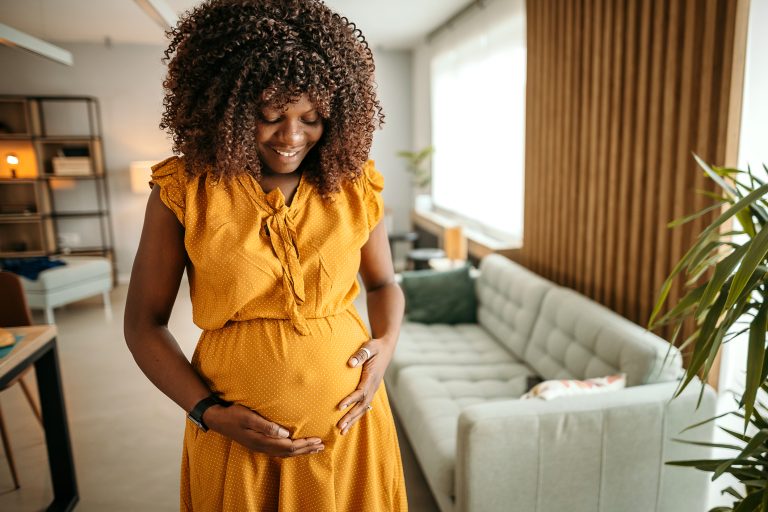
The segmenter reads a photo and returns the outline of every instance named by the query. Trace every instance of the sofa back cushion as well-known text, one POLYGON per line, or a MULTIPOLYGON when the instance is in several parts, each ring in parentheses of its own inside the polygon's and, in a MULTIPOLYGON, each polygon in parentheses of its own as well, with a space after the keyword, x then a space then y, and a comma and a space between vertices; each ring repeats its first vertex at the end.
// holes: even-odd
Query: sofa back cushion
POLYGON ((505 257, 492 254, 482 260, 480 266, 480 276, 476 282, 476 288, 478 303, 478 323, 488 331, 501 343, 519 358, 523 357, 529 339, 545 293, 557 286, 505 257))
POLYGON ((566 288, 552 288, 545 296, 523 359, 545 379, 585 379, 605 376, 618 373, 626 373, 628 386, 673 380, 679 377, 682 371, 682 360, 678 350, 674 347, 663 365, 669 346, 666 341, 584 296, 566 288))

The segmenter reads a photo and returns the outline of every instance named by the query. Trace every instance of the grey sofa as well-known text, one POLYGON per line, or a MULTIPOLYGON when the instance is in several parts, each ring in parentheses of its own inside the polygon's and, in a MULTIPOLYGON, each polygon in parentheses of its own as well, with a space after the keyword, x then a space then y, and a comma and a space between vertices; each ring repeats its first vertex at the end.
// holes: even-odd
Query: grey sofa
POLYGON ((695 470, 664 465, 665 461, 709 457, 709 449, 676 442, 672 438, 711 440, 712 424, 681 434, 685 427, 715 415, 715 392, 706 386, 700 407, 696 409, 700 383, 694 383, 679 397, 670 401, 682 374, 681 355, 674 349, 663 364, 669 346, 665 341, 576 292, 558 286, 503 257, 494 255, 483 259, 476 285, 479 318, 476 324, 447 325, 406 323, 385 380, 395 409, 442 511, 598 512, 705 511, 709 475, 695 470), (549 379, 581 379, 604 376, 620 372, 627 375, 627 389, 599 394, 559 398, 550 401, 517 399, 525 392, 529 375, 549 379))

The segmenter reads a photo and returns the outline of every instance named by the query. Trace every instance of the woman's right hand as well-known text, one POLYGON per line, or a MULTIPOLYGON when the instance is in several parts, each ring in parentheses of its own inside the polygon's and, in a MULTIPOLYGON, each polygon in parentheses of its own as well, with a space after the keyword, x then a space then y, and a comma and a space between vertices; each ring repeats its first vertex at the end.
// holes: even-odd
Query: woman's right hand
POLYGON ((203 421, 210 429, 235 441, 252 451, 258 452, 277 457, 291 457, 317 453, 325 449, 321 439, 317 437, 297 439, 291 439, 288 431, 284 428, 267 420, 252 410, 239 404, 234 404, 228 407, 218 405, 210 407, 204 412, 203 421))

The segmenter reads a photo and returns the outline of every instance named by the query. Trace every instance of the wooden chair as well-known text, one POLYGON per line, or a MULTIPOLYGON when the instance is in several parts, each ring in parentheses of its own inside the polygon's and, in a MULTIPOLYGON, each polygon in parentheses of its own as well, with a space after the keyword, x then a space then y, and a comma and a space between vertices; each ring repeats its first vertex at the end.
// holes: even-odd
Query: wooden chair
MULTIPOLYGON (((33 325, 31 315, 19 277, 12 273, 0 271, 0 327, 25 326, 33 325)), ((16 490, 20 487, 16 468, 1 407, 0 408, 0 434, 5 452, 7 456, 16 490)), ((0 390, 1 392, 18 382, 33 412, 42 426, 42 419, 40 410, 33 398, 29 388, 23 378, 32 369, 30 368, 17 377, 0 390)))

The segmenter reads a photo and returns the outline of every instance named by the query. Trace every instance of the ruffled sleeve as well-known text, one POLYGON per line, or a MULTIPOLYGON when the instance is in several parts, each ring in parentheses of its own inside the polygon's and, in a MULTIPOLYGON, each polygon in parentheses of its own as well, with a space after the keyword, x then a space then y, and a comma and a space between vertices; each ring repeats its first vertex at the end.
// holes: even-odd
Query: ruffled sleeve
POLYGON ((381 193, 384 187, 384 179, 380 172, 375 168, 375 162, 369 159, 363 167, 363 176, 361 180, 363 191, 363 197, 365 205, 369 232, 373 230, 380 221, 384 214, 384 205, 381 193))
POLYGON ((152 166, 152 176, 149 184, 151 188, 155 184, 160 186, 160 196, 162 201, 176 216, 181 224, 185 226, 186 190, 186 176, 183 163, 179 157, 174 156, 164 160, 156 165, 152 166))

